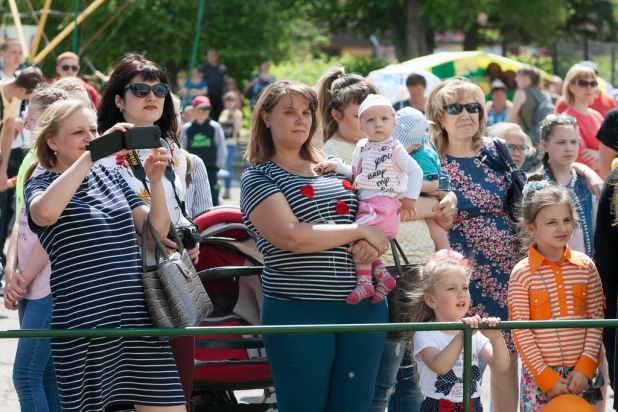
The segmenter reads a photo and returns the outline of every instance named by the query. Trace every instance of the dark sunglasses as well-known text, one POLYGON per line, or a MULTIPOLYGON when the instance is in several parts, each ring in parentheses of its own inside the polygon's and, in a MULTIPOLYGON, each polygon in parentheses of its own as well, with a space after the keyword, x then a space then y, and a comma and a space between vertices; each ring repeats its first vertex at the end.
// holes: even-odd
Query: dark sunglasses
POLYGON ((124 89, 124 91, 130 90, 136 97, 140 98, 144 98, 149 95, 151 90, 156 97, 161 98, 166 97, 169 93, 169 87, 167 84, 163 83, 156 84, 152 86, 144 83, 133 83, 124 89))
POLYGON ((469 103, 467 104, 450 104, 443 107, 443 109, 447 111, 447 113, 453 115, 457 115, 462 112, 464 108, 470 114, 479 113, 480 109, 480 103, 469 103))
POLYGON ((204 113, 209 111, 212 109, 209 107, 205 107, 201 108, 196 108, 195 111, 200 113, 204 113))
POLYGON ((545 117, 546 121, 551 122, 565 121, 565 122, 574 124, 577 123, 577 119, 575 117, 568 115, 567 115, 550 114, 545 117))
POLYGON ((79 67, 80 66, 75 65, 62 65, 61 68, 64 71, 70 71, 68 70, 77 71, 79 67))
POLYGON ((587 81, 588 80, 579 79, 574 82, 577 86, 584 87, 590 87, 597 88, 598 84, 599 83, 595 80, 587 81))

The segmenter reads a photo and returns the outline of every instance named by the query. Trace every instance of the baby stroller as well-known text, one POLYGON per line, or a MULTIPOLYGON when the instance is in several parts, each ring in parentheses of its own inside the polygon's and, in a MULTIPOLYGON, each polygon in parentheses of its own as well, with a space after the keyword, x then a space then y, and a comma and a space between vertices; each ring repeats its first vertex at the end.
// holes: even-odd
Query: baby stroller
MULTIPOLYGON (((200 327, 220 326, 259 325, 262 300, 260 277, 264 260, 256 248, 254 235, 243 223, 240 208, 233 206, 220 206, 208 210, 194 219, 200 230, 202 237, 199 262, 196 268, 214 306, 213 312, 200 327)), ((264 351, 262 337, 236 335, 232 336, 196 336, 195 348, 194 390, 191 410, 196 412, 207 411, 229 412, 236 411, 266 411, 277 407, 268 401, 274 392, 272 376, 264 351), (263 389, 262 403, 250 404, 238 404, 233 391, 263 389)))

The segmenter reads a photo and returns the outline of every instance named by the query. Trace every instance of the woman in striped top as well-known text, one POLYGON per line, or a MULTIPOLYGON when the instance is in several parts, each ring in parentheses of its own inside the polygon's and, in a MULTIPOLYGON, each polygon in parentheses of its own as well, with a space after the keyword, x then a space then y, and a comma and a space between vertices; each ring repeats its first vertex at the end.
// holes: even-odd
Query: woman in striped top
MULTIPOLYGON (((566 191, 545 181, 531 181, 524 187, 523 214, 524 232, 535 242, 530 246, 527 257, 516 265, 510 278, 508 298, 511 321, 562 319, 603 319, 603 293, 597 269, 591 259, 584 254, 570 249, 567 244, 576 225, 573 202, 566 191)), ((512 331, 515 343, 523 363, 520 408, 521 412, 531 412, 539 410, 551 399, 562 394, 580 394, 586 389, 598 366, 602 335, 602 328, 590 329, 521 329, 512 331)))
MULTIPOLYGON (((69 100, 55 103, 45 111, 35 132, 37 159, 47 171, 29 180, 25 185, 24 194, 29 227, 37 235, 51 262, 50 286, 54 303, 51 324, 51 329, 153 327, 147 310, 141 280, 141 258, 135 234, 141 234, 144 218, 150 213, 154 227, 160 237, 165 237, 169 228, 170 216, 166 206, 162 178, 167 162, 166 151, 154 152, 145 162, 145 170, 151 182, 152 201, 150 211, 117 171, 93 162, 85 147, 97 133, 96 114, 84 101, 69 100)), ((183 392, 169 344, 154 337, 117 338, 52 338, 52 353, 63 411, 102 411, 109 407, 134 406, 138 412, 156 411, 181 412, 185 410, 183 392)), ((120 124, 114 130, 125 130, 120 124)))
MULTIPOLYGON (((257 247, 264 255, 265 266, 262 278, 264 297, 262 319, 263 325, 371 323, 388 322, 387 303, 371 304, 367 299, 356 305, 347 305, 345 299, 355 289, 356 281, 353 258, 369 264, 388 249, 388 239, 382 229, 354 224, 358 201, 352 187, 342 174, 317 174, 313 168, 327 157, 310 143, 316 129, 317 95, 308 85, 288 81, 280 81, 272 84, 263 91, 253 112, 247 156, 252 165, 243 174, 241 180, 241 207, 244 219, 249 228, 258 232, 257 247)), ((386 337, 386 333, 368 333, 352 334, 336 334, 268 335, 264 337, 265 347, 273 374, 279 408, 282 412, 323 411, 366 411, 371 403, 378 366, 386 337)))

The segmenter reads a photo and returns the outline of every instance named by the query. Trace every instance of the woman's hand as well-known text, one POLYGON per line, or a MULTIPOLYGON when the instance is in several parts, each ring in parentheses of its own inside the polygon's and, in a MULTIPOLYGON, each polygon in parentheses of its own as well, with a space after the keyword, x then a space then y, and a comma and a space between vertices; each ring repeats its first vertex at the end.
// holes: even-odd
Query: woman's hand
POLYGON ((453 220, 457 213, 457 199, 456 195, 452 192, 434 192, 429 195, 439 198, 440 203, 432 209, 435 212, 437 212, 435 218, 443 229, 448 230, 451 228, 453 220))
POLYGON ((125 122, 121 122, 116 124, 106 131, 105 131, 104 135, 110 133, 114 131, 120 131, 124 133, 125 132, 129 129, 133 128, 135 124, 125 122))
POLYGON ((588 377, 579 371, 574 370, 567 376, 568 386, 568 391, 573 394, 578 395, 584 391, 588 387, 589 379, 588 377))
POLYGON ((387 250, 389 245, 389 241, 385 233, 381 228, 374 226, 360 226, 363 231, 363 239, 367 241, 370 245, 378 251, 379 255, 381 255, 387 250))
POLYGON ((588 149, 584 149, 582 153, 582 159, 588 163, 590 167, 594 170, 599 170, 600 168, 600 151, 598 150, 588 149))
POLYGON ((11 277, 7 279, 7 284, 4 292, 5 308, 12 310, 16 310, 18 301, 23 299, 27 291, 24 287, 20 286, 21 282, 25 283, 25 279, 18 273, 14 273, 11 277))
MULTIPOLYGON (((165 248, 167 253, 170 254, 178 250, 178 246, 175 241, 166 238, 164 239, 160 239, 165 248)), ((199 243, 192 249, 187 249, 187 251, 191 260, 196 265, 199 259, 200 249, 200 245, 199 243)))
POLYGON ((321 162, 314 166, 314 171, 317 173, 323 174, 331 172, 334 172, 337 167, 338 163, 339 163, 338 160, 328 160, 330 161, 325 161, 321 162))
POLYGON ((567 388, 568 382, 566 379, 562 378, 547 392, 548 399, 550 400, 556 397, 564 394, 568 394, 570 393, 568 389, 567 388))
POLYGON ((364 263, 373 262, 387 250, 379 251, 371 245, 371 244, 364 240, 359 240, 352 245, 348 250, 353 256, 354 262, 364 263))
POLYGON ((164 148, 154 148, 152 153, 146 160, 144 166, 145 172, 151 182, 160 181, 164 173, 167 166, 169 160, 167 156, 167 150, 164 148))

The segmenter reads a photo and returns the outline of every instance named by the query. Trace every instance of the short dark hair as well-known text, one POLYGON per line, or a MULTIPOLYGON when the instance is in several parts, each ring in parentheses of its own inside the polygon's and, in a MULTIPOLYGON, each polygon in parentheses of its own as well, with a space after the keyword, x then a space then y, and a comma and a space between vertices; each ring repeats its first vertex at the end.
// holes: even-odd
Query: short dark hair
POLYGON ((409 75, 406 81, 406 86, 408 87, 416 85, 422 85, 425 89, 427 86, 426 78, 421 75, 417 74, 412 74, 410 75, 409 75))
POLYGON ((36 67, 29 67, 20 71, 15 81, 15 85, 21 88, 25 88, 27 94, 31 94, 37 86, 39 84, 44 81, 43 75, 40 69, 36 67))
MULTIPOLYGON (((124 96, 126 92, 125 88, 134 77, 139 76, 145 81, 157 81, 170 85, 170 79, 163 69, 155 63, 146 59, 141 55, 133 53, 127 53, 122 58, 112 73, 108 82, 104 90, 98 111, 98 129, 101 134, 112 127, 117 123, 125 121, 123 114, 116 105, 115 100, 116 95, 124 96)), ((170 138, 180 146, 176 133, 178 126, 172 94, 168 93, 164 100, 163 112, 161 118, 154 123, 161 129, 161 136, 167 139, 170 138)))

